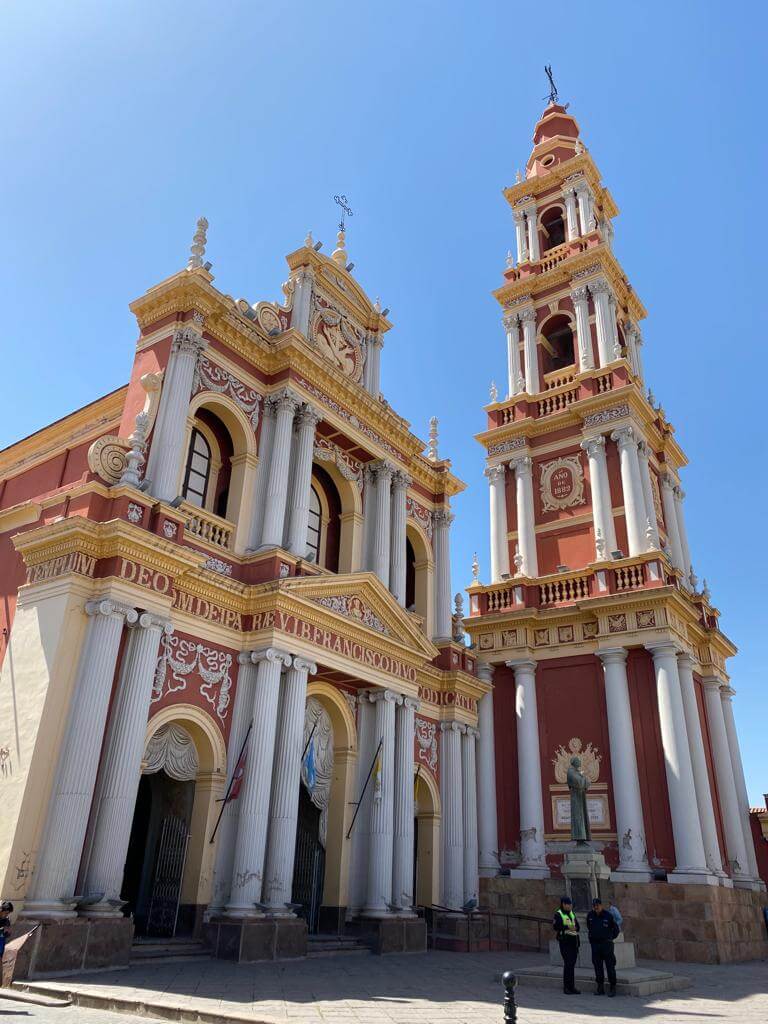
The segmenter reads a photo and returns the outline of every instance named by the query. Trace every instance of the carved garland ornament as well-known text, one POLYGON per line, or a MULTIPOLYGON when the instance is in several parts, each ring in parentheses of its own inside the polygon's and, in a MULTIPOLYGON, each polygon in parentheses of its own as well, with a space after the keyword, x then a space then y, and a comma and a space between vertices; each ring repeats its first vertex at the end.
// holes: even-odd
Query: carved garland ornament
POLYGON ((406 496, 406 513, 407 517, 413 518, 424 530, 430 540, 432 539, 432 517, 430 511, 423 506, 410 496, 406 496))
POLYGON ((581 761, 581 772, 594 784, 598 779, 602 757, 590 741, 585 749, 581 739, 576 737, 569 740, 567 750, 561 745, 555 752, 555 756, 552 761, 556 781, 561 784, 567 784, 567 774, 571 759, 577 755, 581 761))
POLYGON ((200 687, 200 693, 212 706, 217 717, 223 723, 227 716, 232 685, 231 670, 233 660, 232 655, 173 635, 164 635, 161 641, 161 648, 154 679, 151 702, 157 702, 166 694, 187 689, 187 677, 196 671, 204 682, 200 687))
POLYGON ((385 635, 389 635, 389 630, 379 617, 368 608, 358 596, 336 595, 327 597, 315 598, 315 602, 338 614, 355 619, 367 626, 385 635))
POLYGON ((596 426, 621 418, 629 414, 629 407, 626 403, 620 406, 600 411, 590 415, 584 418, 583 424, 585 428, 596 426))
POLYGON ((314 451, 314 458, 321 462, 331 462, 336 466, 344 478, 355 483, 359 490, 363 491, 363 482, 362 463, 352 457, 340 447, 323 437, 318 437, 315 442, 314 451))
POLYGON ((259 408, 263 397, 252 388, 248 387, 226 370, 209 362, 206 357, 201 357, 197 362, 194 375, 192 392, 193 396, 203 390, 208 390, 231 397, 247 416, 254 430, 258 426, 259 408))
POLYGON ((584 479, 583 470, 579 456, 574 454, 556 459, 540 465, 540 494, 543 511, 554 511, 584 504, 584 479))

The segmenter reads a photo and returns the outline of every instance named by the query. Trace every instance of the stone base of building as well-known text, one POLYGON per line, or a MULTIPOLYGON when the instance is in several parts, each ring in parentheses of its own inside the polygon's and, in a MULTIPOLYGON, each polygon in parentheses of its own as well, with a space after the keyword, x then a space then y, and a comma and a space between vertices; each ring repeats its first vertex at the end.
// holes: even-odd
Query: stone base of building
POLYGON ((303 919, 293 917, 236 919, 222 916, 212 918, 202 926, 202 939, 215 958, 244 963, 305 957, 307 952, 307 925, 303 919))
POLYGON ((489 922, 488 915, 481 912, 472 914, 444 912, 435 911, 433 918, 432 947, 436 949, 465 952, 487 951, 489 947, 489 922))
POLYGON ((6 987, 17 981, 127 966, 129 962, 134 930, 133 920, 123 917, 96 919, 76 917, 67 919, 51 919, 45 920, 23 919, 16 923, 2 959, 2 985, 6 987))
POLYGON ((410 953, 427 952, 427 927, 423 918, 390 916, 376 919, 359 918, 347 925, 345 934, 358 936, 360 940, 369 946, 375 954, 382 955, 394 953, 410 953))
MULTIPOLYGON (((606 881, 600 886, 604 899, 614 899, 623 916, 625 938, 634 944, 637 957, 675 962, 721 963, 768 958, 768 945, 762 911, 763 897, 761 893, 735 887, 683 884, 665 882, 625 883, 606 881)), ((560 896, 565 894, 565 879, 557 878, 541 881, 499 877, 480 879, 480 906, 491 911, 491 948, 547 948, 552 935, 550 922, 560 896), (505 946, 509 934, 511 941, 505 946)))

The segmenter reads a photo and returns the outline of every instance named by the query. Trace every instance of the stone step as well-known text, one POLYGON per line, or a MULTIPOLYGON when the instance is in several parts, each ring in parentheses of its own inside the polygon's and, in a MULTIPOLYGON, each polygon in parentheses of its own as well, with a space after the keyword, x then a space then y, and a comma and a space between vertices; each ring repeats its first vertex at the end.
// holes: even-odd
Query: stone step
MULTIPOLYGON (((635 996, 640 997, 687 988, 693 983, 689 977, 641 967, 636 967, 617 972, 617 996, 635 996)), ((519 985, 531 985, 539 987, 562 988, 562 968, 543 965, 514 971, 519 985)), ((575 972, 576 987, 585 993, 594 993, 597 987, 593 971, 577 968, 575 972)))
POLYGON ((358 955, 371 953, 370 948, 363 942, 354 936, 310 936, 308 940, 307 957, 318 957, 342 954, 358 955))
POLYGON ((131 964, 155 961, 171 962, 210 959, 210 951, 200 942, 192 941, 143 940, 133 943, 131 950, 131 964))

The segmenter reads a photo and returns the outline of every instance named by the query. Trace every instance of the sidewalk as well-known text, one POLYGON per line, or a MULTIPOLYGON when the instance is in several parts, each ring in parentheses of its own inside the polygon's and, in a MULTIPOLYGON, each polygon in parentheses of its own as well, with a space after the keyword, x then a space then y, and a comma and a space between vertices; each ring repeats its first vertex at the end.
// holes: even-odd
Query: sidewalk
MULTIPOLYGON (((287 1024, 501 1024, 503 992, 498 977, 505 970, 546 963, 545 954, 503 953, 464 954, 433 952, 421 955, 373 956, 335 956, 288 962, 239 965, 214 960, 137 966, 123 971, 101 973, 32 984, 33 990, 59 994, 69 991, 79 1005, 117 1009, 140 1016, 148 1003, 153 1005, 152 1015, 187 1021, 227 1019, 287 1024)), ((768 1019, 768 962, 718 966, 687 964, 674 965, 678 972, 692 977, 691 989, 649 998, 566 997, 558 990, 518 987, 519 1021, 524 1024, 577 1024, 598 1019, 678 1024, 683 1017, 687 1024, 764 1024, 768 1019)), ((667 970, 669 965, 647 961, 642 964, 667 970)))

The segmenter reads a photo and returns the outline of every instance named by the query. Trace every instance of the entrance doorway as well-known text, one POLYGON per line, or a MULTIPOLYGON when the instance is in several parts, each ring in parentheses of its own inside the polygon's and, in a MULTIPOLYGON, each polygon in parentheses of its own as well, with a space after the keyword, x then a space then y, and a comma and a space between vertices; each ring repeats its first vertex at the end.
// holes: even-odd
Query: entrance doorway
POLYGON ((319 927, 320 906, 322 902, 325 867, 325 852, 319 838, 321 810, 314 805, 307 792, 305 786, 301 784, 300 793, 292 891, 292 897, 298 915, 306 920, 309 934, 317 934, 319 927))
POLYGON ((191 781, 177 781, 162 771, 141 776, 125 868, 121 898, 126 900, 125 913, 133 912, 137 936, 171 936, 191 933, 192 925, 179 910, 181 892, 196 784, 191 781))

